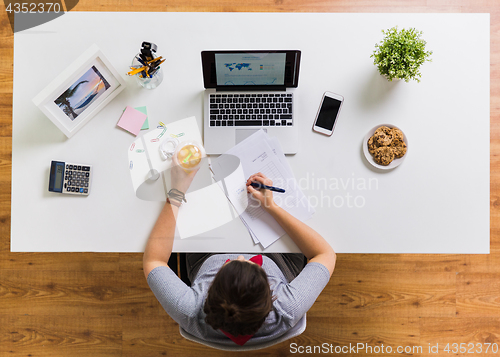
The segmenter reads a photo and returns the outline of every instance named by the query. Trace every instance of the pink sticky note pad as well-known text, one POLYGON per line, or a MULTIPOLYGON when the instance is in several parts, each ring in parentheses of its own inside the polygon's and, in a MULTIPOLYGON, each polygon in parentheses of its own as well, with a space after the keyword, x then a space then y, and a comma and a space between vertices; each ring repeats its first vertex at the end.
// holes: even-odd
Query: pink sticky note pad
POLYGON ((137 136, 141 129, 147 117, 147 115, 129 106, 127 106, 121 117, 117 124, 120 127, 124 129, 137 136))

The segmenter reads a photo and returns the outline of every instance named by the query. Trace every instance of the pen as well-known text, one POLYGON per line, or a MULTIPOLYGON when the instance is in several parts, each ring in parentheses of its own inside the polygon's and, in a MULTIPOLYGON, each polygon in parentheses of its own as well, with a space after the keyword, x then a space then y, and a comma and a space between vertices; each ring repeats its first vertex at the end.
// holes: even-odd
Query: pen
POLYGON ((136 58, 139 62, 145 66, 146 66, 146 64, 140 57, 136 57, 136 58))
POLYGON ((263 189, 267 189, 271 191, 282 193, 285 193, 285 190, 283 189, 271 186, 264 185, 256 182, 252 182, 250 185, 255 188, 263 189))

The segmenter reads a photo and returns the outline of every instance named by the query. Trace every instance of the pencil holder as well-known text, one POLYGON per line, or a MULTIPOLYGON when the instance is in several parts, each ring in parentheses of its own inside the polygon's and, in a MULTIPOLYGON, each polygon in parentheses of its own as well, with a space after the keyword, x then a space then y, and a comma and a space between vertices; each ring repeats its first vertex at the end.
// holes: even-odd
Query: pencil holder
MULTIPOLYGON (((163 72, 160 66, 152 75, 145 76, 145 72, 141 72, 134 75, 137 81, 143 88, 148 89, 153 89, 159 86, 163 79, 163 72)), ((132 67, 139 68, 144 65, 139 61, 140 58, 138 53, 134 58, 132 62, 132 67)), ((152 57, 156 59, 156 56, 152 57)))

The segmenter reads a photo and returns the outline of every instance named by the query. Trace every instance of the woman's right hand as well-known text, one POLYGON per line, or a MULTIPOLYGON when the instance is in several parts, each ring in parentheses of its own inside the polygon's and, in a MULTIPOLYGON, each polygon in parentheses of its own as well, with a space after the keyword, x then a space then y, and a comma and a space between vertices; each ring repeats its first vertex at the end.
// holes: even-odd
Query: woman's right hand
POLYGON ((273 195, 272 191, 264 189, 258 189, 251 186, 251 183, 254 182, 260 183, 265 185, 272 186, 273 184, 272 180, 268 178, 263 174, 259 172, 250 176, 246 183, 247 188, 247 192, 249 192, 252 196, 254 198, 260 202, 261 207, 268 210, 276 206, 276 205, 273 199, 273 195))

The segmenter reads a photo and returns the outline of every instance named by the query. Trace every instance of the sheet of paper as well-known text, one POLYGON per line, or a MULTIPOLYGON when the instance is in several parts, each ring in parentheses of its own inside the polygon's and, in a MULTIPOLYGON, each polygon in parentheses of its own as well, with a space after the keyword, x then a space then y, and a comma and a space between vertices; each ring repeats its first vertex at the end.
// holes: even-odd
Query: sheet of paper
MULTIPOLYGON (((294 176, 290 165, 286 159, 285 155, 282 149, 278 137, 270 137, 268 142, 272 148, 274 153, 278 158, 283 165, 287 171, 290 178, 294 176)), ((299 191, 305 206, 307 206, 311 216, 315 212, 314 208, 310 204, 306 197, 302 193, 302 191, 299 191)), ((242 220, 247 228, 255 244, 259 244, 259 241, 243 218, 242 220)))
MULTIPOLYGON (((209 165, 214 177, 214 179, 235 210, 237 215, 240 216, 244 213, 248 205, 248 196, 245 183, 246 181, 240 161, 238 157, 231 155, 222 155, 209 165), (228 175, 229 172, 233 171, 234 167, 238 168, 234 170, 236 174, 228 175)), ((243 218, 241 220, 246 227, 255 244, 259 244, 259 241, 243 218)))
MULTIPOLYGON (((219 158, 216 162, 211 165, 211 171, 219 173, 215 177, 216 182, 229 200, 238 214, 241 215, 246 209, 248 205, 248 197, 245 184, 245 178, 242 166, 237 157, 232 157, 238 160, 237 167, 235 170, 229 170, 234 173, 230 175, 225 174, 223 179, 218 177, 225 169, 228 165, 228 160, 223 160, 228 156, 224 156, 219 158)), ((231 160, 233 158, 227 158, 231 160)))
POLYGON ((181 239, 188 238, 199 234, 204 233, 228 223, 233 219, 236 214, 232 212, 232 206, 227 201, 226 197, 215 183, 201 190, 186 194, 186 199, 188 203, 181 205, 178 214, 176 228, 181 239), (218 203, 211 205, 217 209, 207 209, 207 202, 218 203))
POLYGON ((250 235, 254 243, 255 244, 259 244, 260 242, 256 236, 248 225, 245 221, 245 220, 241 218, 241 216, 240 215, 241 220, 249 232, 250 235))
POLYGON ((147 115, 129 106, 128 105, 116 125, 124 129, 137 136, 139 133, 143 124, 147 117, 147 115))
POLYGON ((273 149, 273 151, 283 165, 285 170, 287 170, 289 177, 293 177, 293 184, 298 188, 297 192, 298 194, 297 199, 302 203, 303 207, 307 207, 310 217, 315 213, 315 209, 311 206, 309 201, 302 191, 296 180, 292 170, 288 161, 285 156, 277 137, 270 137, 269 143, 273 149))
MULTIPOLYGON (((228 151, 226 154, 235 156, 239 158, 243 169, 245 178, 256 172, 261 172, 273 181, 273 185, 285 189, 286 193, 273 193, 275 202, 281 207, 300 220, 306 220, 310 218, 313 212, 305 197, 299 188, 289 166, 285 166, 281 161, 285 159, 279 145, 273 144, 274 148, 271 146, 272 142, 265 132, 261 130, 246 139, 228 151)), ((247 194, 249 198, 249 205, 240 217, 249 230, 254 242, 258 241, 265 249, 285 233, 284 229, 254 200, 247 194)), ((245 187, 245 182, 241 182, 241 186, 245 187)))

